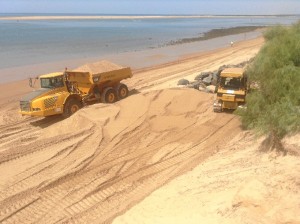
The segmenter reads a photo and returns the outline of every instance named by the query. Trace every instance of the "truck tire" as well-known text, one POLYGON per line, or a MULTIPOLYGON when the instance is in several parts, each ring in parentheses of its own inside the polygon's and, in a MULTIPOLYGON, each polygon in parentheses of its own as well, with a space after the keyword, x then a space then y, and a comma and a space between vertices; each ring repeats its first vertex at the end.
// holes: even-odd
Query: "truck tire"
POLYGON ((120 100, 125 98, 127 97, 129 92, 128 93, 128 88, 124 83, 123 85, 122 83, 118 85, 116 89, 118 95, 118 99, 120 100))
POLYGON ((69 100, 65 103, 64 108, 64 110, 62 115, 66 118, 69 117, 76 112, 82 107, 82 103, 76 99, 73 99, 75 98, 69 100))
POLYGON ((107 88, 103 91, 101 98, 102 103, 113 103, 117 101, 117 94, 115 90, 111 87, 107 88))

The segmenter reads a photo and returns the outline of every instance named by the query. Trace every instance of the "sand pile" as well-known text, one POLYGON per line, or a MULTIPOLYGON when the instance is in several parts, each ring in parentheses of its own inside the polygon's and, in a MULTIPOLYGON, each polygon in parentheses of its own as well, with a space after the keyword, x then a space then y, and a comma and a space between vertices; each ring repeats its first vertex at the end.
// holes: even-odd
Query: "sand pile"
POLYGON ((102 61, 91 63, 86 64, 79 67, 73 70, 76 71, 85 72, 89 72, 92 74, 96 74, 100 73, 107 72, 124 68, 124 67, 121 66, 105 60, 102 60, 102 61))
POLYGON ((218 146, 224 142, 223 136, 233 136, 240 131, 238 122, 234 116, 229 114, 221 115, 212 113, 211 103, 212 99, 211 95, 190 89, 171 89, 134 95, 112 105, 98 104, 90 106, 79 111, 70 118, 56 122, 51 118, 34 121, 28 126, 7 127, 4 131, 10 134, 2 137, 0 156, 0 169, 2 173, 0 183, 0 207, 0 222, 17 222, 21 219, 23 223, 38 222, 42 223, 67 222, 74 220, 83 223, 99 223, 110 221, 119 214, 123 212, 174 177, 185 172, 216 151, 218 146), (23 128, 16 131, 18 127, 23 128))

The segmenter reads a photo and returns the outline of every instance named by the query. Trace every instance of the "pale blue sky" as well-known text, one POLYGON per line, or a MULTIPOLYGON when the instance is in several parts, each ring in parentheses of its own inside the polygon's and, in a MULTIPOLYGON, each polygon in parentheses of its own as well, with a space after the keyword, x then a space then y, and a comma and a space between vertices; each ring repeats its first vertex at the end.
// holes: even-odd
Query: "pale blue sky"
POLYGON ((0 0, 0 13, 73 13, 96 14, 216 14, 269 14, 300 14, 300 0, 0 0))

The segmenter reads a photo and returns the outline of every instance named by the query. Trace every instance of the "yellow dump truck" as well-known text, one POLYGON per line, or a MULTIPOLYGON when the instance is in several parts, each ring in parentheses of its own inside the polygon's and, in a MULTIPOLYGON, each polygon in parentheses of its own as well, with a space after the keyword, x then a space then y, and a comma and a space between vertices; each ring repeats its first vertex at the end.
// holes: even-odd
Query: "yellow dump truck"
POLYGON ((213 106, 214 110, 214 112, 221 112, 225 109, 235 109, 239 106, 245 104, 245 99, 247 92, 248 89, 247 84, 247 78, 246 76, 243 68, 225 68, 220 74, 216 88, 216 90, 217 96, 213 106))
POLYGON ((130 67, 122 67, 107 61, 102 61, 96 63, 88 64, 71 71, 66 70, 63 72, 59 72, 42 75, 39 78, 41 88, 30 93, 22 98, 20 102, 20 113, 23 115, 47 117, 53 115, 61 114, 65 117, 68 117, 85 105, 97 102, 108 103, 113 103, 128 96, 128 89, 126 85, 121 83, 122 80, 133 77, 130 67))

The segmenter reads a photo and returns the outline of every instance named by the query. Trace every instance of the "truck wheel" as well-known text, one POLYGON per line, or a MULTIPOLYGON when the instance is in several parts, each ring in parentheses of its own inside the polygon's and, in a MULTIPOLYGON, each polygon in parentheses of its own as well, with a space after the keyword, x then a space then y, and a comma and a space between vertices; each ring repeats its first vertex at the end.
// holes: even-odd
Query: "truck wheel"
POLYGON ((128 87, 124 84, 119 84, 117 88, 118 97, 120 100, 126 98, 128 95, 128 87))
POLYGON ((223 110, 222 102, 219 101, 215 101, 213 107, 213 111, 216 113, 221 113, 223 110))
POLYGON ((71 99, 67 101, 64 107, 63 116, 64 117, 66 118, 69 117, 80 109, 82 106, 81 102, 77 101, 79 100, 73 99, 71 99))
POLYGON ((101 100, 104 103, 113 103, 117 101, 117 94, 115 90, 113 88, 109 87, 110 88, 105 89, 102 95, 101 100))
POLYGON ((216 113, 221 113, 222 111, 223 110, 217 109, 214 108, 213 111, 216 113))

